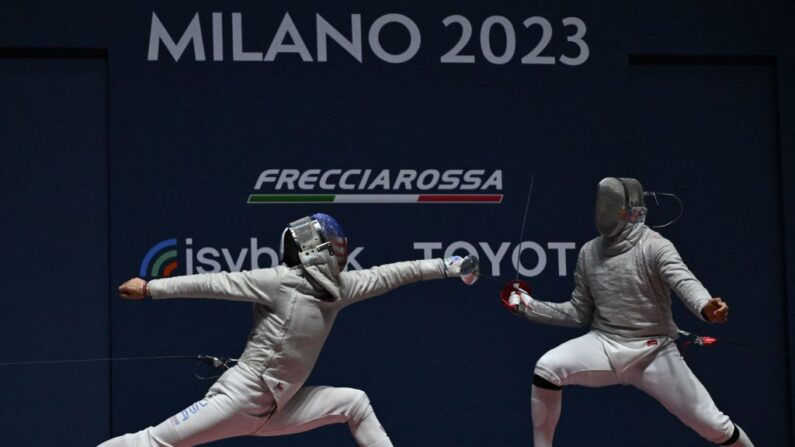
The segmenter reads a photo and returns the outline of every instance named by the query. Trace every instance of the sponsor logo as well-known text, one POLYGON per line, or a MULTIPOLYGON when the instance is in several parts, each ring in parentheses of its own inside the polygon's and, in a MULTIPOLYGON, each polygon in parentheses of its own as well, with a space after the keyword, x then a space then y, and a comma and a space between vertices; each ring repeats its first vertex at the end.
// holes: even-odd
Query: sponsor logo
POLYGON ((480 261, 480 271, 482 275, 489 276, 499 279, 500 275, 517 273, 522 277, 536 277, 552 268, 560 278, 567 276, 567 252, 575 250, 576 246, 575 242, 548 242, 544 245, 534 241, 524 241, 518 244, 514 242, 501 242, 496 245, 488 242, 480 242, 456 241, 446 245, 441 242, 414 242, 413 248, 422 252, 422 258, 427 259, 442 257, 476 255, 480 261), (509 269, 504 270, 505 261, 509 261, 509 269))
POLYGON ((139 276, 143 278, 146 277, 154 278, 163 277, 170 277, 179 266, 178 260, 177 240, 172 238, 161 241, 151 247, 145 256, 140 266, 139 276))
POLYGON ((454 169, 444 170, 428 169, 420 171, 411 169, 390 170, 358 169, 309 169, 305 170, 291 169, 267 169, 260 173, 247 200, 249 204, 341 203, 348 204, 425 204, 429 203, 482 204, 500 204, 503 198, 502 189, 502 170, 489 171, 481 169, 454 169))
MULTIPOLYGON (((235 249, 223 247, 196 246, 193 238, 186 238, 180 241, 174 238, 161 241, 150 248, 144 257, 140 265, 139 276, 143 278, 164 278, 179 274, 214 273, 223 271, 236 272, 276 266, 280 264, 280 255, 277 249, 267 246, 260 246, 258 238, 250 238, 248 246, 235 249)), ((353 247, 348 256, 347 269, 362 269, 356 257, 363 251, 363 247, 353 247)))
MULTIPOLYGON (((518 272, 521 277, 535 277, 550 271, 560 277, 568 276, 567 257, 576 249, 575 242, 549 242, 541 243, 533 241, 492 243, 482 242, 454 241, 450 243, 422 241, 412 243, 416 254, 413 258, 428 259, 455 256, 477 255, 480 260, 480 273, 497 278, 502 275, 518 272)), ((165 278, 179 274, 214 273, 223 271, 236 272, 276 266, 280 264, 279 250, 268 246, 260 246, 258 238, 250 238, 247 246, 237 248, 198 246, 191 237, 179 241, 175 239, 166 239, 151 247, 141 263, 139 276, 143 278, 165 278)), ((361 270, 360 258, 365 248, 359 245, 350 250, 346 270, 361 270)))

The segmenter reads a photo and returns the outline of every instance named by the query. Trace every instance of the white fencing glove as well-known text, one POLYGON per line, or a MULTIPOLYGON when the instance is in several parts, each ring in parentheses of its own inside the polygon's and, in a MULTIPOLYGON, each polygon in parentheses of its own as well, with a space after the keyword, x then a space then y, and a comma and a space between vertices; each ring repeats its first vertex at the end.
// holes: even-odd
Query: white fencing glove
POLYGON ((519 311, 521 305, 528 308, 532 308, 533 299, 529 292, 530 287, 524 280, 510 281, 503 289, 500 294, 501 302, 505 308, 514 312, 519 311))
POLYGON ((455 256, 449 257, 444 259, 445 273, 446 277, 460 277, 466 285, 470 285, 477 281, 479 272, 479 261, 477 256, 469 255, 465 257, 455 256))

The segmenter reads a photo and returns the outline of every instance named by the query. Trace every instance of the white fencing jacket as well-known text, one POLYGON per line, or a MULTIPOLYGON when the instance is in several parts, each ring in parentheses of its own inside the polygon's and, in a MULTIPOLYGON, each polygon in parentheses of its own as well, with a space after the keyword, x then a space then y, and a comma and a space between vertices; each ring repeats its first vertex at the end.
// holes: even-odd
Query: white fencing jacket
POLYGON ((574 276, 575 288, 569 301, 560 303, 544 302, 531 303, 530 307, 520 306, 520 313, 531 321, 560 326, 587 326, 606 335, 624 339, 634 339, 659 336, 678 338, 678 329, 672 318, 670 292, 674 291, 697 317, 703 320, 701 311, 711 297, 709 293, 690 271, 671 242, 643 224, 628 225, 613 242, 601 236, 587 242, 580 250, 574 276))
POLYGON ((253 302, 255 322, 240 362, 252 367, 264 380, 279 407, 283 406, 301 387, 311 372, 339 311, 347 305, 382 294, 400 286, 418 281, 445 277, 444 262, 440 259, 393 263, 357 271, 343 272, 337 277, 330 275, 324 266, 298 266, 291 268, 285 266, 234 273, 211 273, 153 280, 148 283, 150 294, 154 299, 177 298, 214 298, 253 302))

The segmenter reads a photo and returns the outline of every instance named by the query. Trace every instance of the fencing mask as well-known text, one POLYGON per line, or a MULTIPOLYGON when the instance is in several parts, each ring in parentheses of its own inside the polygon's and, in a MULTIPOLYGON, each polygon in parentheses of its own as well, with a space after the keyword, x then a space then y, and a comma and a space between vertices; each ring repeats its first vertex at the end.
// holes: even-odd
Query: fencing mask
POLYGON ((331 216, 321 213, 317 213, 290 223, 283 233, 281 244, 282 262, 291 267, 300 264, 308 266, 324 264, 328 266, 330 273, 335 276, 344 269, 347 262, 348 253, 347 246, 347 239, 341 226, 331 216))
POLYGON ((631 178, 619 178, 609 177, 601 180, 598 185, 595 209, 595 221, 597 229, 602 236, 609 238, 615 237, 623 230, 627 223, 643 222, 647 212, 644 201, 644 196, 642 186, 638 180, 631 178))

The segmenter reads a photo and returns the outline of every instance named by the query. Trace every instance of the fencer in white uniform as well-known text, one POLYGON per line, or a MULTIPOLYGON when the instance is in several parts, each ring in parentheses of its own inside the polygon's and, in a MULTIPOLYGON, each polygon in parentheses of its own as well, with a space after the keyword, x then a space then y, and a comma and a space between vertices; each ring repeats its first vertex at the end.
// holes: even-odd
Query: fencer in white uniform
POLYGON ((139 299, 149 296, 155 299, 183 298, 214 298, 253 302, 255 323, 238 364, 225 372, 212 386, 204 398, 156 426, 109 440, 100 447, 176 447, 191 446, 237 436, 275 436, 302 432, 333 423, 347 423, 358 446, 381 447, 393 445, 379 422, 365 393, 356 389, 328 387, 302 387, 314 365, 339 311, 350 304, 382 294, 402 285, 424 280, 459 276, 469 285, 477 278, 477 257, 424 260, 394 263, 357 271, 342 271, 347 261, 347 239, 338 223, 328 215, 318 213, 291 223, 282 236, 283 264, 277 267, 236 273, 211 273, 145 281, 136 277, 119 287, 122 298, 139 299))
POLYGON ((590 326, 590 331, 553 349, 542 356, 535 366, 531 403, 535 447, 551 447, 556 426, 560 416, 562 387, 569 385, 597 387, 621 384, 634 386, 656 399, 683 422, 707 440, 720 445, 742 447, 753 447, 746 433, 718 409, 708 392, 688 367, 674 342, 678 335, 678 329, 672 318, 670 292, 674 291, 697 318, 722 324, 728 317, 728 306, 719 298, 713 298, 686 266, 672 243, 644 224, 647 211, 641 183, 634 179, 605 178, 598 185, 596 204, 596 225, 600 235, 585 244, 579 252, 574 278, 575 288, 569 301, 558 303, 538 301, 520 290, 510 294, 505 304, 519 315, 538 323, 563 326, 582 327, 590 326))

